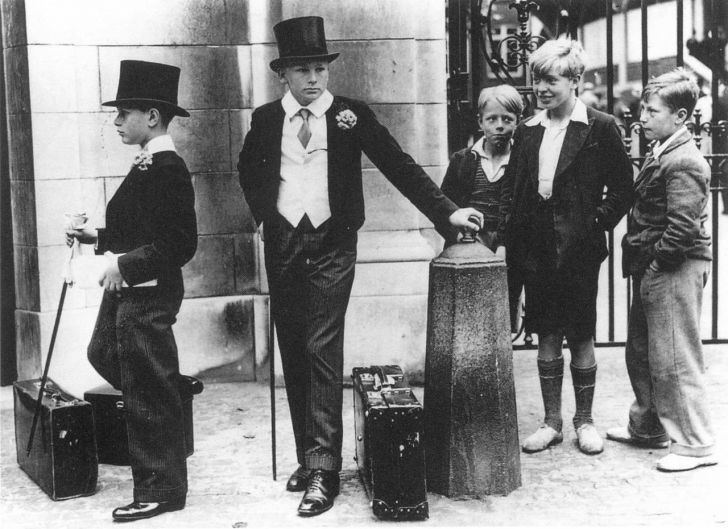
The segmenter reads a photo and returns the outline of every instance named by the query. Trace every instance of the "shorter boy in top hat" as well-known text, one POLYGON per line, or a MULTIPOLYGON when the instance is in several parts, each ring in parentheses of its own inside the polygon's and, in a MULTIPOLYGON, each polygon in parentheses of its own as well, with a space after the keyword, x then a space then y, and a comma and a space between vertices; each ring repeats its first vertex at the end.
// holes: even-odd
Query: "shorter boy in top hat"
POLYGON ((446 224, 478 230, 483 214, 472 208, 458 208, 399 145, 364 102, 333 95, 327 90, 330 63, 340 54, 328 52, 324 32, 324 22, 320 17, 304 17, 282 21, 274 27, 280 56, 269 65, 289 89, 283 98, 255 109, 238 163, 242 189, 257 225, 263 223, 265 246, 265 263, 270 291, 271 311, 279 342, 299 466, 287 482, 288 491, 305 491, 297 512, 303 516, 317 515, 331 508, 339 490, 342 438, 342 405, 344 321, 354 276, 357 246, 357 231, 365 221, 361 161, 363 151, 380 170, 410 201, 436 224, 446 224))
POLYGON ((622 240, 624 276, 632 278, 633 291, 626 347, 626 363, 635 398, 629 410, 627 426, 611 428, 606 432, 609 439, 645 448, 669 448, 670 453, 657 461, 657 469, 663 471, 685 471, 716 464, 715 437, 709 412, 704 381, 705 368, 700 331, 700 317, 703 289, 708 279, 711 265, 710 236, 706 228, 708 215, 710 168, 685 124, 692 114, 699 95, 698 86, 686 71, 677 69, 652 79, 642 91, 640 119, 646 139, 656 141, 633 185, 636 201, 628 217, 627 232, 622 240))
POLYGON ((193 257, 198 243, 193 189, 189 172, 166 130, 173 116, 190 116, 176 104, 180 68, 158 63, 127 60, 121 62, 117 99, 101 104, 116 107, 118 112, 114 122, 123 143, 142 147, 129 173, 107 205, 105 229, 96 229, 86 224, 80 228, 66 227, 66 238, 69 245, 75 240, 96 244, 97 253, 105 254, 110 261, 99 282, 105 290, 88 350, 89 361, 104 379, 122 392, 129 440, 129 454, 134 483, 133 503, 113 510, 113 520, 129 522, 184 508, 187 490, 186 452, 181 401, 178 386, 181 382, 176 345, 172 330, 184 293, 181 267, 193 257))

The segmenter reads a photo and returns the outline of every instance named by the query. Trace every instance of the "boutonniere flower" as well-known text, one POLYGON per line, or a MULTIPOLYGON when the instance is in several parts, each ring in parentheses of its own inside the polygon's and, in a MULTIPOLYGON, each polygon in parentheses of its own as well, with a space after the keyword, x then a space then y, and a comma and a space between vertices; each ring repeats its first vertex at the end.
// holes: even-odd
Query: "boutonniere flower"
POLYGON ((153 155, 146 150, 142 150, 135 156, 133 164, 138 167, 142 171, 146 171, 152 163, 153 159, 153 155))
POLYGON ((338 127, 344 130, 350 130, 356 125, 357 121, 357 116, 352 111, 348 109, 344 109, 339 112, 336 116, 337 123, 338 127))

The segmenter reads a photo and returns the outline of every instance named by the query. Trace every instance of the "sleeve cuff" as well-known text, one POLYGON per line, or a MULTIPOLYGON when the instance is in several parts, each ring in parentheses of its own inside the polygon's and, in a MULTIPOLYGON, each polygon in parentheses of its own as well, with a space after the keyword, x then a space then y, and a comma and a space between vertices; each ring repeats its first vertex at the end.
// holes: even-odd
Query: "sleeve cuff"
POLYGON ((106 244, 106 237, 105 228, 97 228, 97 237, 96 242, 94 246, 94 250, 96 255, 102 255, 105 253, 107 245, 106 244))

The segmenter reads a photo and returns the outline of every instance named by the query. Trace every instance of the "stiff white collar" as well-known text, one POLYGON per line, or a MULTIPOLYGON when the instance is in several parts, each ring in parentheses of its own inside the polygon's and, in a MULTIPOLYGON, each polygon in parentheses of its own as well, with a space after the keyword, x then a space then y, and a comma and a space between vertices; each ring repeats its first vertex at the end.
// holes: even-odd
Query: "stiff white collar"
POLYGON ((177 152, 173 142, 172 137, 168 134, 158 136, 151 139, 143 149, 151 154, 164 151, 170 151, 177 152))
POLYGON ((676 131, 667 139, 663 142, 655 144, 652 151, 652 155, 655 160, 657 160, 670 144, 677 138, 685 132, 688 132, 688 128, 684 125, 676 131))
MULTIPOLYGON (((577 98, 569 120, 588 124, 587 106, 582 101, 577 98)), ((531 119, 526 122, 526 126, 546 125, 549 120, 547 113, 545 109, 534 115, 531 119)))
POLYGON ((301 105, 296 100, 289 91, 284 95, 281 102, 286 115, 290 120, 298 113, 301 108, 307 108, 316 118, 321 118, 333 103, 333 95, 326 89, 318 98, 305 107, 301 105))

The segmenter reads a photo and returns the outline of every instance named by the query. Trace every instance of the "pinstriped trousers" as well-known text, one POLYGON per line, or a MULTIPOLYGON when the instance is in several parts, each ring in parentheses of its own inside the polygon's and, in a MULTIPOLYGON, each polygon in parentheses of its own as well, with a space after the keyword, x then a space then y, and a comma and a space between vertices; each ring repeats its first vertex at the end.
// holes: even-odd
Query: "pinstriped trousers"
POLYGON ((270 292, 271 310, 276 327, 296 447, 298 463, 306 468, 336 471, 341 470, 344 322, 355 271, 357 237, 355 233, 333 242, 329 221, 314 229, 306 215, 295 229, 283 217, 277 216, 264 224, 265 244, 265 261, 270 292))
POLYGON ((184 499, 187 491, 187 470, 182 408, 178 387, 179 367, 176 343, 171 329, 181 304, 184 290, 180 288, 145 287, 125 288, 121 294, 105 292, 102 301, 93 334, 87 351, 89 360, 98 373, 113 386, 122 392, 127 426, 130 461, 134 484, 134 501, 157 502, 184 499))

